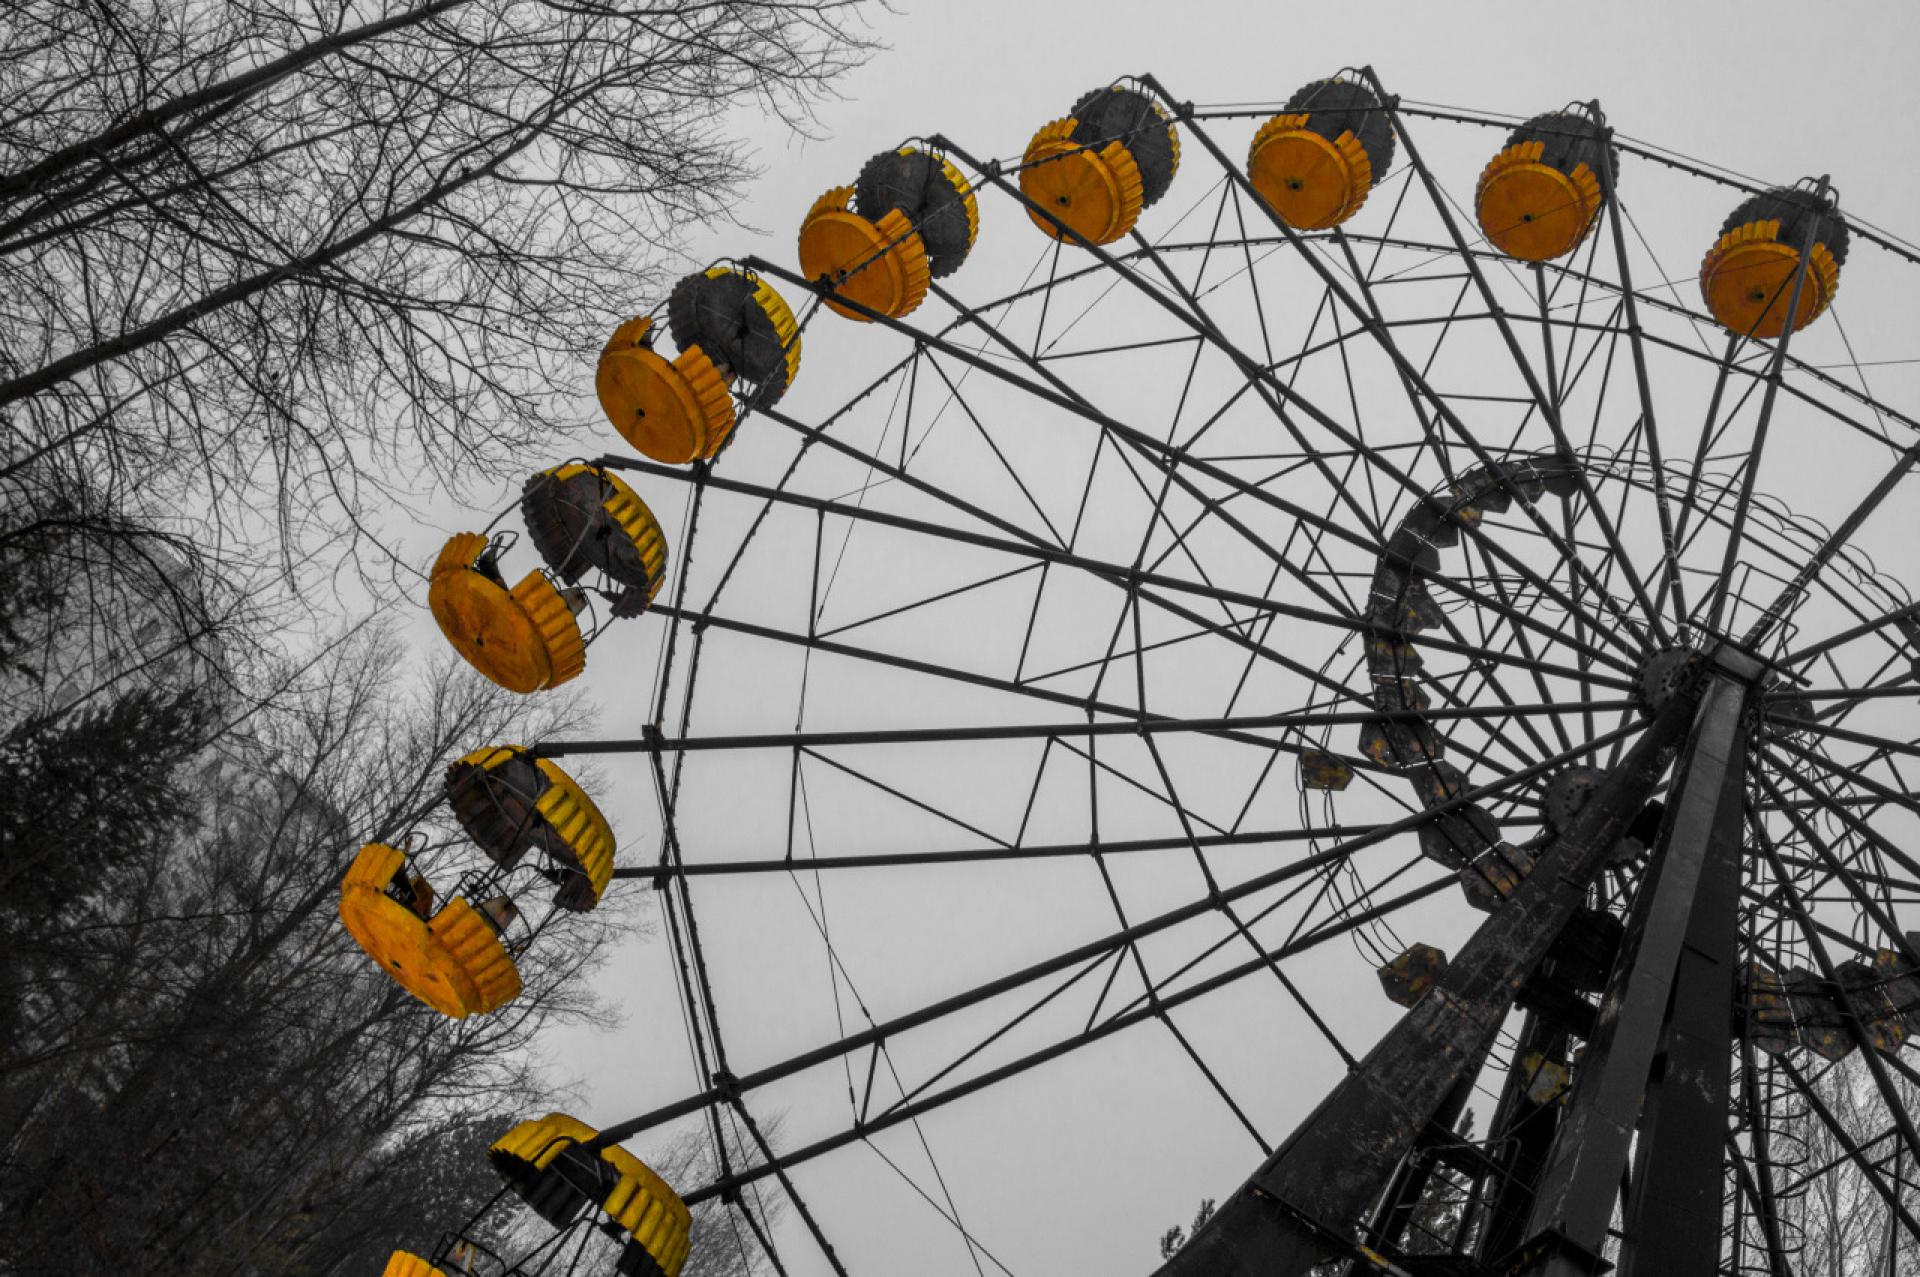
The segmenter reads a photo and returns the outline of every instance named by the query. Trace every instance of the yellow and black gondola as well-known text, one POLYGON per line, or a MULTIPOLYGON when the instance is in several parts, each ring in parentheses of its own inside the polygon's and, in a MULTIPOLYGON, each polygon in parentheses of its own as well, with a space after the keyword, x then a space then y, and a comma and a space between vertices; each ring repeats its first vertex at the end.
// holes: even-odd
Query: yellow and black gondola
POLYGON ((828 286, 827 305, 840 315, 860 321, 905 317, 922 303, 934 277, 947 275, 962 265, 978 234, 978 208, 972 187, 945 154, 911 145, 875 155, 864 165, 854 185, 831 188, 816 201, 801 224, 798 247, 802 274, 828 286))
POLYGON ((1019 180, 1032 222, 1055 240, 1106 245, 1131 232, 1143 210, 1159 201, 1177 173, 1180 155, 1178 131, 1163 107, 1151 95, 1125 84, 1115 84, 1083 94, 1068 117, 1043 125, 1031 139, 1022 160, 1019 180))
POLYGON ((1476 189, 1476 214, 1483 233, 1497 249, 1515 259, 1532 262, 1550 261, 1573 251, 1588 235, 1604 202, 1608 175, 1616 170, 1604 121, 1589 107, 1578 105, 1531 118, 1510 134, 1505 147, 1493 157, 1480 176, 1476 189))
POLYGON ((963 265, 978 237, 979 219, 977 195, 947 155, 909 145, 874 155, 863 167, 854 185, 854 206, 867 218, 876 218, 890 211, 900 213, 913 227, 926 252, 930 277, 946 278, 963 265))
POLYGON ((585 463, 570 463, 531 475, 523 487, 521 512, 531 543, 553 572, 573 585, 597 570, 619 589, 613 613, 620 616, 637 615, 656 596, 666 577, 668 551, 664 533, 650 509, 624 481, 606 469, 585 463))
POLYGON ((691 1249, 691 1211, 656 1172, 624 1149, 614 1144, 590 1153, 584 1146, 598 1135, 594 1128, 565 1114, 555 1113, 517 1124, 490 1147, 487 1159, 511 1190, 551 1224, 564 1228, 586 1210, 596 1207, 607 1216, 603 1229, 625 1239, 615 1270, 630 1277, 677 1277, 691 1249))
POLYGON ((1263 123, 1249 150, 1247 178, 1261 198, 1288 226, 1298 230, 1319 230, 1341 225, 1359 211, 1374 186, 1387 174, 1395 151, 1391 120, 1376 92, 1363 81, 1343 75, 1308 83, 1291 96, 1282 111, 1263 123))
POLYGON ((594 592, 610 599, 613 617, 632 617, 644 612, 665 581, 668 558, 665 534, 649 508, 621 478, 596 465, 569 463, 538 472, 524 483, 520 507, 530 542, 545 562, 508 590, 499 562, 515 541, 511 534, 458 533, 444 545, 430 576, 429 606, 445 637, 468 663, 499 685, 522 695, 560 686, 584 672, 587 646, 598 631, 584 630, 579 619, 594 592))
POLYGON ((521 746, 497 745, 473 751, 455 762, 446 773, 445 790, 453 813, 473 843, 502 869, 515 869, 529 850, 546 861, 545 875, 559 883, 555 903, 574 912, 589 910, 596 906, 612 877, 615 842, 609 823, 582 787, 553 760, 537 757, 521 746))
POLYGON ((441 1014, 457 1019, 493 1011, 519 996, 521 977, 502 936, 511 906, 490 898, 477 907, 460 894, 436 908, 432 888, 403 849, 379 842, 362 846, 343 879, 338 915, 352 937, 399 985, 441 1014))
POLYGON ((796 319, 784 299, 763 278, 742 268, 721 265, 681 278, 669 296, 667 326, 680 352, 670 360, 656 348, 660 329, 652 316, 635 317, 617 328, 600 355, 596 371, 596 394, 609 423, 640 453, 668 465, 712 459, 730 439, 738 418, 731 387, 746 382, 748 404, 770 405, 783 395, 798 375, 801 344, 796 319))
POLYGON ((343 879, 339 914, 350 935, 387 975, 436 1011, 453 1018, 489 1013, 517 998, 522 986, 516 955, 536 940, 543 925, 521 926, 513 875, 522 868, 555 886, 554 905, 576 913, 596 908, 612 878, 615 844, 609 823, 580 786, 558 765, 516 745, 496 745, 472 751, 449 767, 444 785, 453 815, 489 864, 460 875, 447 902, 437 905, 435 890, 412 851, 384 843, 369 843, 359 851, 343 879))
POLYGON ((1792 326, 1797 331, 1817 319, 1833 302, 1848 249, 1848 230, 1834 200, 1821 189, 1803 186, 1770 190, 1742 202, 1723 223, 1720 235, 1701 264, 1701 291, 1709 312, 1733 335, 1773 339, 1784 332, 1805 244, 1811 246, 1792 326))

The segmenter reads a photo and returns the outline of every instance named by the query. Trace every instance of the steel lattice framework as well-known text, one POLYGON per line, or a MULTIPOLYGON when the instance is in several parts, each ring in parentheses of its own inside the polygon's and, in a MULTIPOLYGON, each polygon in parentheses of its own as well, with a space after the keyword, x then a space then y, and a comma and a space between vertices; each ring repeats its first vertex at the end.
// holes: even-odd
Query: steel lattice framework
MULTIPOLYGON (((684 1121, 705 1123, 721 1159, 711 1182, 678 1186, 689 1204, 717 1198, 778 1270, 902 1268, 853 1240, 875 1224, 816 1187, 892 1132, 915 1132, 933 1178, 912 1180, 970 1270, 1018 1271, 968 1219, 921 1123, 951 1105, 961 1113, 1034 1073, 1083 1067, 1096 1091, 1147 1052, 1146 1093, 1190 1089, 1246 1135, 1251 1177, 1167 1264, 1165 1273, 1448 1272, 1795 1273, 1815 1188, 1842 1180, 1915 1245, 1916 1068, 1900 1045, 1920 1020, 1920 939, 1899 929, 1916 890, 1919 608, 1885 566, 1912 543, 1914 397, 1871 392, 1839 319, 1770 340, 1726 333, 1640 234, 1651 218, 1705 222, 1755 186, 1619 135, 1598 225, 1570 257, 1519 264, 1480 238, 1452 154, 1481 155, 1510 119, 1401 102, 1367 73, 1391 119, 1399 156, 1360 217, 1329 231, 1295 231, 1266 208, 1245 177, 1240 132, 1273 108, 1194 106, 1148 76, 1134 83, 1165 106, 1185 149, 1173 198, 1130 236, 1104 247, 1032 236, 1017 165, 932 136, 983 198, 979 257, 907 317, 821 318, 821 284, 774 260, 739 263, 796 297, 808 338, 837 329, 790 400, 747 410, 726 453, 690 466, 601 458, 656 499, 684 490, 676 576, 653 604, 660 646, 646 730, 633 738, 543 742, 542 756, 631 755, 659 807, 658 858, 615 871, 658 888, 699 1084, 594 1140, 601 1147, 684 1121), (1367 966, 1408 1009, 1392 1020, 1345 1005, 1367 966), (829 1034, 780 1013, 821 980, 834 1008, 829 1034), (781 1256, 766 1203, 789 1202, 811 1257, 781 1256), (1297 1055, 1331 1091, 1315 1108, 1287 1098, 1297 1055), (1871 1113, 1867 1129, 1835 1112, 1835 1086, 1871 1113), (857 342, 868 365, 857 383, 832 363, 857 342)), ((1856 221, 1862 296, 1920 264, 1903 244, 1856 221)), ((1154 1121, 1114 1112, 1102 1155, 1174 1162, 1154 1121)), ((999 1151, 1008 1177, 1051 1154, 1007 1129, 999 1151)), ((1062 1202, 1068 1171, 1036 1214, 1098 1219, 1098 1204, 1062 1202)), ((1208 1186, 1166 1206, 1177 1223, 1208 1186)))

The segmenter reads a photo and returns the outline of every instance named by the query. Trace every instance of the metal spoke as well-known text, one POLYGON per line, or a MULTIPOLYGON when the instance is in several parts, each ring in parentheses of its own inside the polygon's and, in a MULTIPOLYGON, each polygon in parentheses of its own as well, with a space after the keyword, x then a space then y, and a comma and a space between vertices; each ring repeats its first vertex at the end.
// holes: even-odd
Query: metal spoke
MULTIPOLYGON (((1513 121, 1401 101, 1364 66, 1308 87, 1358 106, 1194 108, 1150 77, 1120 79, 1014 161, 980 160, 940 135, 911 139, 967 200, 999 202, 970 253, 1024 244, 1011 271, 957 272, 908 196, 871 252, 815 280, 756 257, 726 263, 841 327, 789 395, 708 355, 735 401, 727 444, 686 466, 615 455, 592 463, 673 504, 671 575, 647 601, 612 569, 550 571, 600 666, 630 658, 611 628, 655 645, 647 695, 528 748, 542 771, 577 758, 646 783, 657 830, 619 813, 622 891, 652 887, 691 1072, 586 1147, 698 1123, 714 1161, 676 1192, 731 1216, 741 1255, 786 1273, 776 1242, 816 1249, 823 1272, 853 1269, 848 1198, 823 1186, 849 1166, 963 1241, 971 1272, 1028 1270, 988 1212, 1021 1194, 1060 1202, 1072 1158, 1163 1160, 1124 1124, 1079 1125, 1054 1153, 1012 1160, 1019 1190, 981 1195, 956 1174, 971 1120, 1020 1088, 1114 1084, 1107 1052, 1137 1051, 1174 1117, 1264 1160, 1161 1275, 1468 1270, 1557 1277, 1614 1258, 1622 1271, 1796 1272, 1799 1201, 1836 1183, 1887 1201, 1887 1237, 1920 1238, 1908 1206, 1920 1132, 1903 1098, 1920 1071, 1870 1042, 1888 1023, 1862 984, 1920 978, 1905 911, 1920 907, 1920 858, 1905 837, 1920 812, 1920 604, 1908 603, 1890 509, 1920 457, 1920 420, 1842 335, 1727 336, 1629 212, 1618 183, 1655 162, 1742 192, 1749 186, 1615 134, 1594 103, 1572 106, 1593 171, 1569 176, 1585 223, 1545 262, 1500 252, 1492 165, 1472 200, 1425 160, 1456 127, 1510 149, 1563 115, 1513 121), (1178 197, 1081 235, 1079 194, 1049 207, 1043 164, 1135 165, 1151 187, 1159 126, 1185 148, 1178 197), (1272 136, 1352 157, 1340 220, 1302 232, 1259 157, 1272 136), (1809 472, 1819 444, 1867 476, 1856 490, 1824 491, 1809 472), (1083 140, 1097 109, 1161 109, 1114 140, 1083 140), (1373 967, 1401 1016, 1342 1006, 1373 967), (1865 1130, 1824 1100, 1837 1078, 1875 1106, 1865 1130), (1333 1090, 1314 1108, 1274 1092, 1310 1075, 1333 1090), (792 1139, 767 1124, 772 1104, 811 1115, 792 1139), (1832 1071, 1839 1031, 1873 1079, 1832 1071), (775 943, 789 972, 736 980, 775 943), (1283 1059, 1249 1059, 1264 1032, 1284 1034, 1283 1059), (1217 120, 1262 129, 1250 157, 1217 120), (1466 1129, 1476 1091, 1494 1106, 1488 1130, 1466 1129), (921 293, 916 253, 939 270, 921 293)), ((1797 318, 1814 259, 1811 229, 1771 280, 1797 318)), ((540 873, 580 872, 536 843, 540 873)))

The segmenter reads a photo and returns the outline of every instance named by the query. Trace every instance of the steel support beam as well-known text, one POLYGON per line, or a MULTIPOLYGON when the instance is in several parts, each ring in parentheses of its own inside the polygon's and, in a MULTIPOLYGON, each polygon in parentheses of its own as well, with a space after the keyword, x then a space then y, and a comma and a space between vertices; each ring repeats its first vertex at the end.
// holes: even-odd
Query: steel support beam
MULTIPOLYGON (((1613 161, 1614 131, 1606 125, 1601 139, 1600 154, 1604 171, 1602 186, 1619 279, 1619 287, 1641 409, 1643 429, 1651 465, 1663 551, 1664 580, 1661 597, 1671 588, 1682 629, 1680 639, 1686 640, 1685 624, 1687 615, 1679 563, 1679 547, 1666 482, 1643 328, 1641 324, 1624 233, 1624 215, 1619 202, 1613 161)), ((1603 120, 1597 101, 1591 105, 1596 119, 1603 120)), ((1656 626, 1659 603, 1651 604, 1656 626)))
POLYGON ((1480 1211, 1481 1227, 1476 1240, 1476 1256, 1482 1259, 1506 1254, 1521 1244, 1542 1167, 1550 1155, 1561 1116, 1560 1104, 1535 1105, 1525 1096, 1531 1078, 1524 1060, 1535 1052, 1554 1064, 1564 1066, 1568 1060, 1570 1035, 1560 1019, 1535 1012, 1527 1018, 1515 1048, 1498 1107, 1488 1129, 1489 1149, 1498 1162, 1500 1174, 1481 1188, 1486 1197, 1480 1211))
POLYGON ((1683 947, 1695 938, 1693 926, 1716 933, 1709 953, 1689 956, 1688 1009, 1707 1019, 1670 1043, 1680 1069, 1699 1071, 1687 1080, 1712 1092, 1692 1103, 1680 1095, 1677 1072, 1665 1104, 1647 1115, 1662 1146, 1648 1151, 1641 1165, 1683 1200, 1647 1206, 1647 1192, 1635 1191, 1632 1211, 1651 1210, 1662 1227, 1694 1226, 1703 1167, 1711 1178, 1709 1216, 1698 1237, 1664 1236, 1650 1240, 1640 1272, 1713 1272, 1719 1237, 1720 1171, 1725 1132, 1735 872, 1743 816, 1747 707, 1757 663, 1725 657, 1734 668, 1717 670, 1707 689, 1654 856, 1600 1009, 1552 1155, 1539 1181, 1524 1248, 1504 1266, 1529 1277, 1571 1277, 1599 1272, 1615 1199, 1643 1113, 1643 1102, 1674 996, 1683 947), (1708 1259, 1663 1266, 1656 1260, 1669 1255, 1692 1255, 1705 1245, 1708 1259), (1703 878, 1713 877, 1709 908, 1697 913, 1703 878), (1711 1131, 1690 1148, 1685 1141, 1696 1126, 1711 1131), (1712 991, 1725 981, 1716 1006, 1712 991))
MULTIPOLYGON (((1427 1137, 1401 1165, 1377 1209, 1372 1223, 1366 1231, 1365 1244, 1372 1248, 1397 1249, 1403 1245, 1439 1162, 1438 1147, 1452 1137, 1474 1092, 1472 1073, 1467 1073, 1454 1088, 1429 1126, 1427 1137)), ((1370 1277, 1371 1263, 1359 1261, 1348 1270, 1348 1277, 1370 1277)))
MULTIPOLYGON (((709 474, 699 480, 702 486, 977 547, 1041 563, 1077 568, 1121 588, 1136 590, 1144 599, 1211 632, 1222 633, 1230 627, 1198 617, 1143 586, 1150 586, 1257 613, 1363 633, 1380 628, 1352 613, 1283 603, 1267 596, 1088 557, 1034 540, 1010 540, 951 525, 939 524, 877 509, 709 474)), ((1584 673, 1591 681, 1615 690, 1631 690, 1633 666, 1531 617, 1499 598, 1489 599, 1446 577, 1423 569, 1421 580, 1437 583, 1476 604, 1485 604, 1521 629, 1531 629, 1550 643, 1562 644, 1579 656, 1611 667, 1613 674, 1584 673)), ((1572 679, 1583 677, 1581 669, 1486 650, 1485 645, 1423 634, 1421 644, 1436 651, 1492 659, 1529 670, 1572 679)), ((914 482, 907 475, 777 412, 768 415, 906 484, 914 482)), ((687 482, 689 471, 633 458, 607 455, 594 464, 687 482)), ((963 512, 986 521, 991 517, 966 505, 963 512)))
MULTIPOLYGON (((1719 577, 1711 595, 1705 626, 1710 632, 1718 629, 1728 598, 1747 520, 1757 486, 1758 470, 1762 459, 1791 341, 1798 327, 1796 322, 1821 218, 1817 212, 1811 216, 1797 246, 1798 260, 1788 293, 1787 320, 1770 359, 1750 450, 1743 469, 1741 491, 1735 509, 1719 577)), ((1756 622, 1747 639, 1749 647, 1757 644, 1771 626, 1771 610, 1756 622)), ((1827 189, 1827 178, 1821 177, 1816 194, 1823 205, 1827 189)), ((1790 590, 1773 607, 1779 607, 1789 600, 1790 590)))
POLYGON ((1743 706, 1735 710, 1734 745, 1715 797, 1703 772, 1716 761, 1704 752, 1694 755, 1674 808, 1673 826, 1663 852, 1659 888, 1668 886, 1667 864, 1692 853, 1702 857, 1698 885, 1678 959, 1660 1053, 1642 1113, 1620 1267, 1622 1277, 1714 1271, 1718 1261, 1722 1212, 1724 1147, 1729 1136, 1732 1018, 1737 976, 1747 716, 1743 706), (1714 804, 1705 847, 1675 846, 1677 837, 1695 837, 1697 822, 1686 808, 1714 804))
POLYGON ((1371 721, 1410 722, 1457 722, 1553 715, 1579 708, 1613 711, 1633 708, 1628 699, 1590 702, 1536 703, 1430 708, 1423 710, 1368 709, 1348 711, 1309 711, 1254 715, 1089 722, 1070 722, 907 729, 832 730, 702 736, 672 736, 654 732, 639 737, 544 741, 529 748, 538 757, 622 753, 674 753, 719 750, 830 748, 853 746, 1070 739, 1111 735, 1137 735, 1297 729, 1359 725, 1371 721))
POLYGON ((1436 987, 1401 1020, 1200 1231, 1160 1271, 1163 1277, 1259 1277, 1305 1273, 1329 1257, 1350 1253, 1364 1222, 1401 1163, 1461 1081, 1477 1069, 1521 989, 1578 908, 1618 839, 1643 808, 1693 727, 1709 682, 1704 660, 1696 657, 1684 686, 1660 711, 1564 834, 1544 851, 1531 874, 1469 940, 1436 987))

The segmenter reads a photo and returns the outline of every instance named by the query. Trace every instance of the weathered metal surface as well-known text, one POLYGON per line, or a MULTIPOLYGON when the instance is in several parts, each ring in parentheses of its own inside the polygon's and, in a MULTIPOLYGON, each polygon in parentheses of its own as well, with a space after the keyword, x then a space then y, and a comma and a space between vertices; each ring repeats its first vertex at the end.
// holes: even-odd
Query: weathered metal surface
POLYGON ((1537 1107, 1562 1099, 1571 1086, 1572 1072, 1569 1064, 1547 1058, 1542 1052, 1534 1051, 1526 1054, 1520 1062, 1520 1071, 1526 1082, 1523 1092, 1527 1101, 1537 1107))
POLYGON ((1642 809, 1692 727, 1704 689, 1704 671, 1693 671, 1564 833, 1544 850, 1536 867, 1468 941, 1435 988, 1401 1019, 1284 1143, 1160 1271, 1166 1277, 1269 1277, 1307 1272, 1325 1256, 1351 1253, 1366 1215, 1461 1079, 1477 1068, 1525 982, 1576 910, 1618 839, 1642 809))
POLYGON ((1383 989, 1390 1000, 1404 1007, 1412 1007, 1432 989, 1447 969, 1447 958, 1444 952, 1430 945, 1416 942, 1377 970, 1383 989))
MULTIPOLYGON (((1526 1017, 1516 1047, 1523 1066, 1509 1071, 1488 1128, 1488 1149, 1495 1166, 1483 1185, 1475 1213, 1476 1233, 1475 1258, 1506 1254, 1520 1243, 1531 1206, 1533 1186, 1550 1151, 1564 1106, 1558 1102, 1542 1105, 1533 1095, 1546 1068, 1564 1069, 1570 1051, 1568 1016, 1541 1010, 1526 1017), (1542 1068, 1534 1070, 1528 1062, 1539 1059, 1542 1068)), ((1591 1006, 1569 995, 1563 997, 1587 1010, 1586 1024, 1590 1024, 1591 1006)), ((1553 985, 1545 976, 1536 976, 1530 985, 1553 985)), ((1584 1036, 1585 1027, 1573 1030, 1584 1036)))
MULTIPOLYGON (((1404 1159, 1380 1201, 1363 1243, 1366 1247, 1395 1249, 1401 1247, 1436 1168, 1443 1163, 1459 1166, 1459 1158, 1479 1155, 1478 1145, 1461 1140, 1454 1132, 1475 1091, 1470 1077, 1463 1079, 1444 1102, 1413 1154, 1404 1159)), ((1377 1270, 1361 1259, 1348 1269, 1348 1277, 1366 1277, 1377 1270)), ((1478 1166, 1467 1170, 1469 1174, 1483 1173, 1478 1166)))
POLYGON ((1804 967, 1795 967, 1786 973, 1785 980, 1794 1017, 1796 1042, 1828 1061, 1840 1061, 1851 1053, 1856 1044, 1847 1026, 1845 1013, 1831 988, 1818 974, 1804 967))
POLYGON ((1437 815, 1420 829, 1419 842, 1422 854, 1450 868, 1460 869, 1499 842, 1500 826, 1487 811, 1477 804, 1468 804, 1455 810, 1437 815))
POLYGON ((1857 958, 1840 963, 1835 972, 1842 989, 1867 1036, 1866 1044, 1884 1055, 1896 1055, 1909 1034, 1906 1020, 1876 968, 1857 958))
MULTIPOLYGON (((1714 1092, 1697 1106, 1677 1103, 1669 1119, 1683 1127, 1709 1103, 1718 1126, 1699 1151, 1712 1165, 1711 1222, 1702 1232, 1712 1247, 1718 1247, 1719 1173, 1726 1098, 1726 1064, 1733 991, 1732 921, 1718 912, 1732 909, 1744 790, 1745 725, 1749 686, 1740 678, 1718 674, 1706 693, 1656 853, 1643 884, 1550 1158, 1539 1179, 1523 1255, 1513 1257, 1512 1270, 1533 1277, 1565 1277, 1597 1271, 1622 1174, 1628 1161, 1703 881, 1708 881, 1715 912, 1699 925, 1728 932, 1725 949, 1689 993, 1708 1002, 1702 1037, 1678 1042, 1694 1079, 1714 1092), (1713 1049, 1721 1063, 1716 1085, 1710 1065, 1695 1061, 1698 1043, 1715 1039, 1713 1049), (1715 978, 1725 983, 1714 1011, 1710 986, 1715 978)), ((1642 1271, 1712 1272, 1712 1253, 1704 1264, 1642 1271)), ((1676 1171, 1689 1193, 1694 1179, 1680 1166, 1676 1171)), ((1686 1214, 1691 1202, 1674 1208, 1686 1214)))
MULTIPOLYGON (((1676 842, 1691 835, 1690 804, 1716 802, 1662 1029, 1663 1039, 1641 1114, 1620 1270, 1623 1277, 1715 1271, 1719 1256, 1730 1085, 1734 999, 1739 977, 1738 916, 1742 862, 1748 716, 1742 707, 1734 733, 1733 748, 1715 797, 1706 792, 1710 777, 1698 774, 1713 759, 1697 755, 1676 801, 1676 818, 1669 840, 1659 848, 1660 886, 1667 886, 1666 862, 1693 850, 1676 842)), ((1623 1057, 1615 1065, 1631 1067, 1623 1057)))
POLYGON ((1763 968, 1757 963, 1749 963, 1746 972, 1744 1004, 1746 1036, 1756 1048, 1772 1056, 1782 1055, 1797 1046, 1793 1013, 1786 983, 1779 973, 1763 968))
POLYGON ((1612 914, 1592 909, 1584 909, 1576 913, 1549 952, 1552 974, 1557 981, 1573 991, 1585 993, 1598 992, 1604 988, 1617 960, 1624 936, 1624 925, 1612 914))
POLYGON ((1302 788, 1335 791, 1345 790, 1355 775, 1350 766, 1335 756, 1318 750, 1306 750, 1299 755, 1299 763, 1302 788))
POLYGON ((1543 795, 1543 815, 1550 829, 1557 830, 1570 824, 1606 776, 1604 769, 1581 765, 1576 765, 1564 769, 1550 780, 1543 795))
POLYGON ((1534 869, 1536 860, 1532 851, 1502 841, 1487 850, 1460 871, 1461 882, 1469 904, 1482 911, 1494 912, 1513 894, 1534 869))

